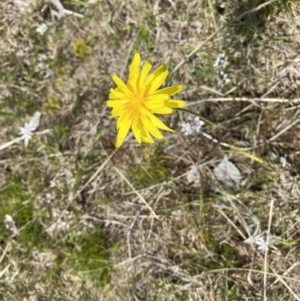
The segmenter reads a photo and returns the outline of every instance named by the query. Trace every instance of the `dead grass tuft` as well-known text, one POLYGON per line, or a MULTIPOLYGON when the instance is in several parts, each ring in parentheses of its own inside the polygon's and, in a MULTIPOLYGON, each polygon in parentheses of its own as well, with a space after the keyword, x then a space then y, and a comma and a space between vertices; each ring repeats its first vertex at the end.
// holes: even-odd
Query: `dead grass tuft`
POLYGON ((55 7, 51 1, 5 1, 0 4, 1 33, 0 46, 0 103, 1 145, 17 137, 19 129, 37 110, 43 113, 37 133, 25 148, 22 141, 0 148, 1 175, 0 230, 0 299, 7 300, 227 300, 299 300, 298 265, 299 209, 299 160, 298 53, 299 8, 296 1, 107 1, 71 1, 61 1, 68 13, 59 20, 51 12, 55 7), (114 150, 115 125, 105 104, 113 73, 126 78, 128 65, 135 51, 141 52, 143 60, 150 59, 155 66, 165 63, 171 72, 167 85, 182 83, 185 87, 181 97, 187 101, 187 108, 206 122, 200 132, 186 137, 181 131, 181 125, 195 116, 184 110, 164 119, 177 133, 167 133, 165 139, 153 145, 138 145, 130 136, 122 148, 114 150), (227 187, 218 182, 213 171, 226 154, 242 175, 240 187, 227 187), (219 53, 225 53, 229 63, 223 68, 230 81, 222 86, 218 85, 219 71, 213 65, 219 53), (35 30, 44 22, 48 30, 42 35, 35 30), (14 220, 15 228, 9 223, 6 214, 14 220))

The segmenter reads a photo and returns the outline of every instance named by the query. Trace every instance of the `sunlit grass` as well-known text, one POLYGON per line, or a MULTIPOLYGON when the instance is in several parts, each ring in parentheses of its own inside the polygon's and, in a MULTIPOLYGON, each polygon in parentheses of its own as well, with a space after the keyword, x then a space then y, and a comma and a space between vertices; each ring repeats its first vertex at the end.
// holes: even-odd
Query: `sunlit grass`
MULTIPOLYGON (((282 275, 299 260, 297 244, 299 233, 298 222, 297 168, 294 157, 299 149, 297 124, 291 125, 297 118, 297 110, 290 104, 235 102, 234 97, 297 97, 298 85, 298 74, 290 72, 279 78, 279 72, 295 63, 298 52, 297 36, 293 30, 299 25, 296 17, 299 13, 296 1, 277 1, 251 12, 267 1, 167 1, 158 3, 117 1, 112 7, 106 0, 89 3, 73 0, 62 4, 84 17, 69 16, 58 21, 51 19, 49 6, 38 6, 24 17, 20 11, 7 8, 8 0, 1 4, 0 17, 3 21, 1 50, 0 105, 1 144, 16 138, 20 128, 36 110, 43 113, 38 131, 49 130, 46 134, 34 135, 27 148, 22 141, 0 151, 0 238, 1 276, 0 299, 22 301, 32 296, 44 300, 204 300, 209 295, 212 300, 259 300, 263 288, 262 275, 240 269, 263 270, 263 255, 255 246, 244 242, 259 228, 259 233, 264 239, 268 224, 270 199, 275 199, 271 234, 279 238, 268 252, 270 271, 282 275), (205 124, 202 130, 217 140, 213 141, 199 134, 183 136, 179 125, 189 117, 184 111, 165 118, 177 133, 168 133, 163 140, 152 145, 141 146, 130 138, 115 152, 116 129, 105 106, 113 74, 119 74, 125 80, 129 63, 134 52, 140 52, 144 60, 150 60, 155 67, 165 63, 171 75, 166 82, 167 86, 181 83, 186 87, 181 96, 187 103, 198 101, 189 108, 212 122, 205 124), (241 171, 243 184, 236 189, 228 189, 215 181, 213 169, 226 153, 241 171), (229 63, 225 70, 232 82, 222 88, 218 87, 213 64, 218 54, 225 52, 229 63), (194 164, 199 167, 199 182, 188 182, 186 174, 194 164), (19 234, 14 237, 4 223, 5 215, 12 216, 19 234), (221 31, 190 57, 187 56, 219 27, 223 26, 221 31), (35 31, 43 20, 50 28, 43 37, 35 31), (217 98, 233 98, 232 102, 221 102, 217 98), (183 61, 181 67, 172 74, 172 70, 183 61), (279 139, 269 140, 281 131, 279 139), (228 143, 231 147, 224 147, 220 142, 228 143), (206 103, 207 97, 216 101, 206 103)), ((268 299, 294 300, 290 291, 280 282, 267 288, 268 299)), ((296 282, 286 280, 291 290, 298 294, 296 282)), ((296 270, 290 269, 288 276, 297 280, 296 270)), ((276 280, 270 276, 270 285, 276 280)))

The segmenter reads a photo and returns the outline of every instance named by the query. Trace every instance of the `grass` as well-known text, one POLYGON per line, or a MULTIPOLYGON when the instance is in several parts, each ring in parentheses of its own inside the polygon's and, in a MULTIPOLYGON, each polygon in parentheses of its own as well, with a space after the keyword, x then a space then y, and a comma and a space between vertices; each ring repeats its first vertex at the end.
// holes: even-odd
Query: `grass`
POLYGON ((7 0, 0 4, 1 33, 0 78, 0 146, 17 137, 20 128, 37 111, 43 113, 38 131, 25 149, 22 141, 0 150, 1 173, 0 178, 0 300, 7 300, 242 300, 300 300, 298 261, 299 255, 298 188, 299 112, 297 104, 281 103, 282 98, 297 99, 300 84, 298 72, 299 36, 297 31, 299 10, 296 1, 205 1, 114 1, 73 1, 63 1, 64 7, 82 16, 69 15, 60 20, 52 20, 50 12, 51 4, 39 2, 29 5, 24 0, 13 6, 7 0), (156 67, 164 62, 170 72, 166 85, 183 84, 185 88, 180 97, 187 101, 187 108, 205 120, 203 132, 184 137, 179 126, 191 116, 185 110, 162 118, 176 133, 166 133, 163 140, 151 145, 139 145, 131 137, 119 150, 115 150, 115 121, 110 119, 105 103, 112 83, 111 74, 117 74, 125 80, 129 63, 135 51, 140 52, 143 60, 150 59, 156 67), (225 155, 242 171, 242 185, 237 189, 228 188, 216 181, 212 171, 225 155), (224 70, 231 81, 222 88, 217 85, 218 71, 213 66, 218 53, 225 53, 229 63, 224 70), (275 236, 266 254, 258 250, 257 238, 266 239, 268 233, 275 236), (4 222, 6 214, 13 218, 18 233, 13 235, 4 222), (36 29, 43 22, 50 28, 44 35, 37 34, 36 29), (196 170, 194 181, 187 178, 196 170), (235 101, 238 96, 251 101, 235 101), (273 221, 269 229, 269 216, 273 221))

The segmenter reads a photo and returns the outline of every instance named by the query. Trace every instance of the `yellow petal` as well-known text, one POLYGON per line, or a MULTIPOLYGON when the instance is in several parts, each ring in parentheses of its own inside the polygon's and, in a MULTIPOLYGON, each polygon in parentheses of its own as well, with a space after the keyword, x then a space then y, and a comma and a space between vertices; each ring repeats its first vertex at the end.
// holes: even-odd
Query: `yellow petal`
POLYGON ((118 92, 116 89, 112 89, 111 87, 109 97, 111 99, 115 99, 124 98, 124 97, 126 94, 122 91, 119 90, 118 92))
POLYGON ((169 99, 169 95, 167 94, 157 94, 155 95, 150 95, 147 99, 145 103, 155 101, 165 101, 169 99))
POLYGON ((115 145, 116 148, 119 148, 123 143, 128 133, 130 126, 126 128, 123 128, 119 129, 118 133, 117 134, 115 145))
POLYGON ((172 86, 161 89, 154 92, 153 93, 152 95, 159 94, 169 94, 167 95, 171 96, 180 92, 183 90, 183 85, 175 85, 177 86, 172 86))
POLYGON ((132 123, 132 112, 128 111, 130 112, 126 112, 125 114, 121 115, 117 122, 117 126, 116 124, 117 129, 121 128, 122 127, 126 127, 128 123, 132 123))
POLYGON ((124 101, 122 100, 108 100, 107 102, 106 100, 106 105, 109 107, 122 107, 124 105, 124 101))
POLYGON ((119 107, 117 108, 113 108, 110 118, 119 117, 122 113, 123 112, 123 108, 119 107))
POLYGON ((174 132, 174 130, 173 130, 168 127, 159 119, 155 116, 154 115, 150 115, 149 117, 151 121, 157 128, 168 131, 174 132))
POLYGON ((147 116, 151 115, 150 111, 145 108, 146 107, 140 106, 138 110, 140 114, 146 115, 147 116))
MULTIPOLYGON (((129 119, 128 116, 125 116, 121 123, 120 122, 119 127, 116 140, 115 147, 117 147, 117 148, 121 146, 125 139, 132 124, 132 120, 129 116, 129 119)), ((119 122, 123 116, 121 116, 118 121, 119 122)))
POLYGON ((141 139, 142 125, 138 117, 137 117, 135 118, 134 119, 132 125, 132 130, 136 140, 139 142, 137 143, 141 143, 141 139))
POLYGON ((166 70, 166 68, 165 64, 160 65, 157 69, 155 69, 153 73, 154 77, 156 77, 162 73, 166 70))
POLYGON ((170 114, 174 111, 170 108, 168 107, 161 107, 159 108, 155 108, 151 110, 153 113, 160 114, 170 114))
POLYGON ((147 61, 142 68, 141 73, 140 71, 138 82, 140 86, 143 84, 146 78, 152 67, 151 63, 148 61, 147 61))
POLYGON ((154 141, 147 130, 146 129, 145 127, 142 127, 141 136, 141 141, 147 143, 154 143, 154 141))
POLYGON ((158 139, 161 140, 163 137, 162 133, 158 130, 156 126, 153 125, 153 124, 148 117, 144 116, 141 116, 141 121, 143 125, 149 133, 158 139))
POLYGON ((141 62, 141 58, 139 53, 135 53, 135 54, 132 61, 131 65, 129 67, 129 79, 133 77, 133 76, 139 72, 140 62, 141 62))
POLYGON ((171 99, 165 102, 165 106, 169 107, 170 108, 182 108, 184 107, 186 102, 182 100, 175 100, 171 99))
POLYGON ((154 72, 147 77, 145 83, 144 82, 145 86, 146 86, 151 83, 154 79, 162 73, 166 71, 166 68, 164 64, 160 66, 159 66, 154 72))
POLYGON ((169 71, 165 71, 159 75, 151 82, 151 86, 148 93, 150 94, 157 90, 165 81, 169 74, 169 71))
POLYGON ((128 90, 126 85, 125 84, 117 75, 113 75, 112 78, 115 83, 118 87, 119 88, 123 91, 125 90, 126 91, 128 90))
POLYGON ((150 110, 151 111, 155 109, 159 109, 160 108, 165 107, 165 101, 152 101, 150 102, 145 102, 145 105, 146 109, 150 110))

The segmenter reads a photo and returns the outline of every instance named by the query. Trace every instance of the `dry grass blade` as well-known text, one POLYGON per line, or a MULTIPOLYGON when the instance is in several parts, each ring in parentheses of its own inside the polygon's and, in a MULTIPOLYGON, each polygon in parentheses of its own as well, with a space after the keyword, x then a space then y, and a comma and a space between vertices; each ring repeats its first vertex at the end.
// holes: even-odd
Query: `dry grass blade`
POLYGON ((248 102, 257 102, 261 101, 261 102, 280 103, 286 103, 290 101, 289 99, 271 98, 256 98, 252 99, 245 97, 235 97, 237 98, 231 97, 220 97, 218 98, 209 98, 191 102, 188 102, 186 106, 188 107, 191 106, 206 102, 239 102, 243 101, 248 102))
POLYGON ((0 124, 0 189, 1 193, 0 212, 0 299, 4 301, 45 300, 75 300, 140 301, 145 300, 192 301, 278 300, 293 301, 300 299, 300 267, 298 263, 300 228, 298 206, 299 201, 300 147, 299 99, 300 79, 299 43, 300 9, 297 0, 251 0, 214 1, 210 0, 128 1, 74 0, 66 1, 2 0, 0 4, 1 35, 6 39, 0 39, 0 124), (165 65, 171 74, 161 87, 185 86, 179 98, 186 101, 187 109, 157 116, 175 132, 163 131, 163 139, 151 144, 137 143, 130 133, 121 148, 115 149, 116 133, 115 120, 110 119, 111 109, 107 107, 113 74, 126 78, 129 64, 136 51, 154 67, 165 65), (213 170, 224 157, 228 159, 226 173, 215 178, 213 170), (24 122, 29 116, 41 116, 40 122, 24 122))
MULTIPOLYGON (((267 299, 267 281, 268 263, 268 252, 269 248, 267 247, 265 248, 264 261, 264 279, 263 284, 264 290, 264 300, 266 301, 267 299)), ((269 215, 268 228, 266 241, 268 245, 269 241, 270 243, 271 237, 271 233, 270 235, 271 230, 273 213, 274 203, 274 199, 271 199, 270 206, 269 215)))
POLYGON ((276 2, 280 2, 280 0, 272 0, 268 1, 259 5, 256 7, 243 13, 236 18, 239 19, 240 19, 249 14, 256 12, 269 5, 276 2))
POLYGON ((139 198, 144 205, 151 213, 155 218, 159 218, 151 207, 144 198, 135 188, 130 182, 118 168, 114 166, 114 169, 127 184, 132 190, 139 198))
POLYGON ((221 26, 218 28, 209 36, 192 51, 182 60, 176 65, 172 71, 171 75, 173 74, 185 63, 206 44, 217 35, 217 34, 223 27, 221 26))
POLYGON ((300 297, 298 296, 297 295, 291 288, 283 278, 283 277, 279 275, 275 272, 273 272, 275 276, 276 274, 277 279, 284 285, 295 299, 296 300, 300 301, 300 297))

